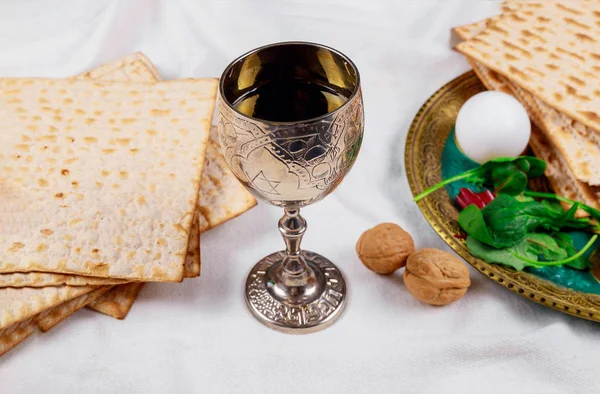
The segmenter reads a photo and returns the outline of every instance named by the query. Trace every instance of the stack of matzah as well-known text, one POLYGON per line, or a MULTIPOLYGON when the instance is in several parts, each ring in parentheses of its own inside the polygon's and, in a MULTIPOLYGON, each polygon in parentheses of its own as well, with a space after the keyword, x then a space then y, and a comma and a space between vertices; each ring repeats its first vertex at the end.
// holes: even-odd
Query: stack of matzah
POLYGON ((200 233, 243 213, 255 205, 256 201, 238 182, 229 170, 214 139, 210 137, 217 82, 214 78, 163 82, 150 62, 142 54, 135 54, 69 80, 23 79, 0 79, 0 356, 32 334, 36 325, 44 332, 84 306, 120 319, 126 316, 143 284, 150 281, 177 282, 200 275, 200 233))
MULTIPOLYGON (((463 41, 455 48, 465 55, 479 77, 488 89, 502 91, 514 95, 526 107, 534 124, 530 145, 535 154, 548 163, 547 177, 557 193, 573 200, 577 200, 600 209, 600 0, 509 0, 504 2, 501 15, 482 21, 453 29, 463 41)), ((580 217, 586 213, 579 212, 580 217)))

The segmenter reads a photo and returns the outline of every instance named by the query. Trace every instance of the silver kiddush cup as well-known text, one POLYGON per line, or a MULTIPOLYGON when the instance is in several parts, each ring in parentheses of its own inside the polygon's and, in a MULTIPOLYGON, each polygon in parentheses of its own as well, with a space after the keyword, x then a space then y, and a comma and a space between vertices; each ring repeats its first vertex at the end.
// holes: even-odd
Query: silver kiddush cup
POLYGON ((284 215, 279 221, 279 230, 284 238, 286 249, 263 258, 252 269, 247 279, 245 296, 249 308, 261 322, 272 328, 289 333, 313 332, 328 326, 338 318, 346 304, 346 283, 339 269, 323 256, 299 248, 307 223, 300 214, 300 208, 321 200, 335 189, 355 162, 362 142, 364 118, 359 73, 352 61, 340 52, 322 45, 303 42, 285 42, 265 46, 248 52, 232 62, 224 71, 219 84, 218 133, 223 155, 234 174, 255 197, 284 209, 284 215))

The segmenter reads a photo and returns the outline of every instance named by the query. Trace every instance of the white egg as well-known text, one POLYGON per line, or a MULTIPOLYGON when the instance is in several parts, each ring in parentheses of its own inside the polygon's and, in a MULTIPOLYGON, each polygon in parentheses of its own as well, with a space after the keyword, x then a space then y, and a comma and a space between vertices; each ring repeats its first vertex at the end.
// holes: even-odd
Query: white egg
POLYGON ((521 155, 525 150, 528 144, 531 132, 531 124, 527 111, 519 101, 509 94, 493 91, 487 91, 475 95, 465 102, 459 111, 455 124, 456 142, 463 153, 474 161, 480 164, 499 157, 515 157, 521 155))

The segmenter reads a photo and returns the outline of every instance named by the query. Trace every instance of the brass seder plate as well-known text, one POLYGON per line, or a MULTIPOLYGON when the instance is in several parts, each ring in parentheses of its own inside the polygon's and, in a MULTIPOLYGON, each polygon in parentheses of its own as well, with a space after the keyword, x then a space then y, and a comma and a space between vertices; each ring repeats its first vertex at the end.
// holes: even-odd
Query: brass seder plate
MULTIPOLYGON (((457 221, 459 212, 444 189, 440 189, 419 202, 418 206, 426 219, 434 229, 451 248, 481 273, 508 289, 530 300, 565 313, 589 320, 600 322, 600 295, 579 292, 558 285, 529 273, 516 271, 503 265, 490 264, 471 255, 466 247, 465 240, 456 238, 454 234, 460 234, 461 230, 457 221)), ((412 193, 416 195, 441 181, 441 157, 444 146, 454 124, 459 110, 465 101, 473 95, 486 90, 474 73, 470 71, 449 82, 432 95, 421 108, 414 119, 407 136, 405 151, 405 164, 407 176, 412 193)))

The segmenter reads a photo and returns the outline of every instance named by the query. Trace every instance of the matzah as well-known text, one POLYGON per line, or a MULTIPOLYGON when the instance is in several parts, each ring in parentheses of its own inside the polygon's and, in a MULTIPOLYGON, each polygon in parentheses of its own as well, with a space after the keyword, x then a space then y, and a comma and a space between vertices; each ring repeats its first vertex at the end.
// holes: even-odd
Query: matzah
POLYGON ((36 323, 34 323, 32 317, 20 323, 14 324, 6 329, 0 330, 0 356, 4 355, 7 352, 20 343, 32 334, 35 330, 36 323))
POLYGON ((128 313, 144 284, 142 283, 131 283, 123 285, 116 286, 100 297, 89 304, 88 307, 104 314, 120 319, 124 319, 128 313))
POLYGON ((42 271, 145 280, 180 281, 183 277, 183 267, 204 156, 204 151, 213 110, 216 80, 191 80, 149 84, 132 84, 30 79, 0 81, 0 114, 17 132, 1 134, 0 155, 7 164, 1 173, 0 194, 3 198, 2 216, 9 225, 0 229, 0 244, 9 246, 0 250, 0 272, 42 271), (37 177, 37 182, 25 182, 24 175, 37 177), (179 134, 175 136, 171 131, 175 123, 179 134), (56 156, 60 153, 64 160, 58 164, 56 156), (67 241, 62 245, 55 241, 61 238, 67 241), (59 103, 60 107, 53 108, 51 103, 59 103), (85 153, 85 161, 77 159, 85 153), (133 176, 137 182, 126 181, 133 176), (81 108, 87 102, 91 107, 81 108))
POLYGON ((37 325, 42 332, 46 332, 65 319, 69 316, 96 299, 109 290, 112 286, 102 286, 86 294, 80 296, 41 313, 34 319, 37 325))
POLYGON ((595 185, 600 185, 600 139, 597 134, 600 130, 600 92, 597 88, 600 78, 600 43, 596 42, 600 34, 600 0, 569 2, 552 1, 525 1, 521 7, 503 15, 476 37, 457 45, 458 50, 507 77, 520 88, 533 95, 529 101, 537 102, 536 107, 541 109, 548 136, 563 155, 577 179, 595 185), (583 124, 576 125, 568 119, 567 115, 583 124))
POLYGON ((59 286, 57 287, 33 288, 8 288, 0 289, 0 329, 3 329, 36 315, 40 312, 87 293, 96 289, 94 286, 59 286))
MULTIPOLYGON (((108 81, 155 81, 158 74, 146 57, 140 53, 135 53, 125 57, 121 60, 106 64, 86 73, 79 75, 78 79, 102 79, 108 81)), ((118 284, 126 282, 125 280, 59 274, 39 273, 28 273, 0 274, 0 287, 21 287, 30 286, 34 287, 55 286, 66 284, 74 286, 91 285, 118 284)), ((190 241, 188 245, 188 254, 185 266, 184 277, 196 277, 200 271, 199 239, 199 223, 196 215, 190 233, 190 241)), ((214 156, 216 152, 211 152, 207 151, 207 159, 214 156)), ((216 155, 221 156, 217 151, 216 155)))
POLYGON ((90 277, 77 275, 44 273, 36 272, 30 272, 28 273, 20 273, 0 274, 0 288, 11 287, 34 287, 57 286, 63 285, 78 286, 116 284, 126 283, 128 280, 106 278, 90 277))

